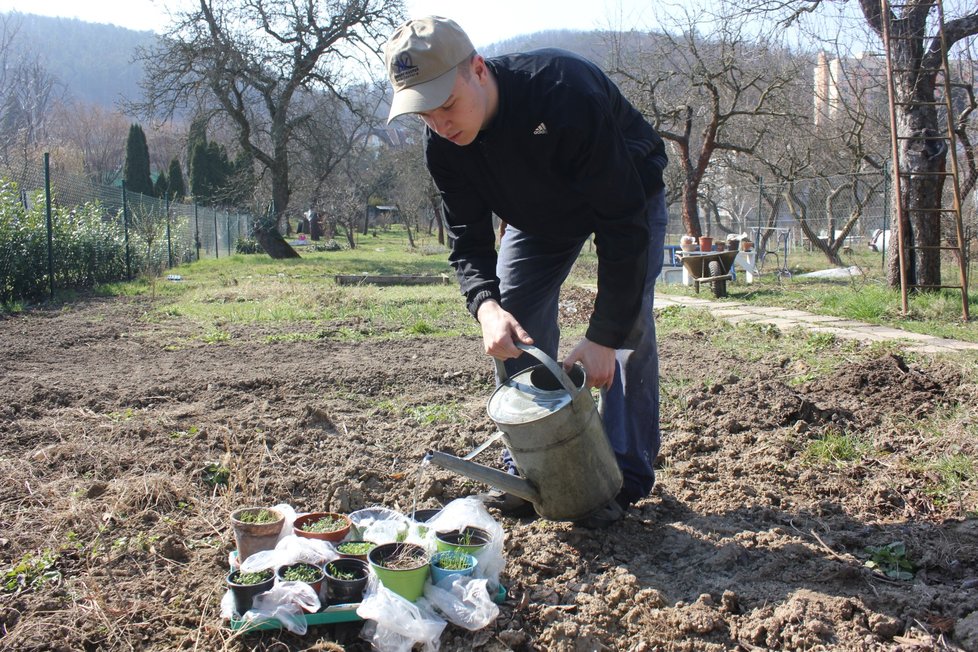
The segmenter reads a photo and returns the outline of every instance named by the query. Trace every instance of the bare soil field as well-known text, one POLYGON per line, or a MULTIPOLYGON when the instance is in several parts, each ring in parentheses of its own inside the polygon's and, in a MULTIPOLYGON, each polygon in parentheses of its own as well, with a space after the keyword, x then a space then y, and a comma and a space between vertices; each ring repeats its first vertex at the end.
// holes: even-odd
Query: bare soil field
MULTIPOLYGON (((232 538, 228 515, 238 505, 289 503, 300 512, 326 508, 346 512, 375 504, 410 510, 422 457, 431 448, 464 455, 495 431, 484 409, 492 388, 491 366, 477 339, 428 337, 356 343, 320 339, 271 343, 269 327, 229 325, 230 341, 205 343, 193 325, 179 318, 148 321, 146 299, 91 299, 56 310, 37 310, 0 321, 0 650, 368 650, 356 623, 315 627, 304 638, 281 632, 234 635, 219 615, 232 538), (434 406, 448 407, 452 418, 427 419, 434 406), (214 473, 223 466, 230 471, 226 485, 214 473)), ((909 358, 885 349, 857 350, 841 370, 797 384, 791 357, 738 358, 695 335, 660 338, 661 372, 670 385, 663 398, 663 446, 656 489, 610 529, 594 532, 566 523, 498 516, 506 532, 504 582, 509 596, 492 626, 475 633, 448 626, 440 642, 443 650, 978 650, 978 523, 974 482, 963 482, 956 493, 925 459, 975 457, 978 387, 962 367, 943 360, 909 358), (832 433, 856 433, 868 449, 836 463, 807 455, 812 443, 832 433), (913 579, 896 579, 866 567, 869 551, 902 541, 913 579), (925 427, 938 414, 957 414, 942 433, 925 427)), ((421 506, 437 506, 488 487, 433 467, 420 477, 421 506)), ((483 453, 492 465, 500 448, 483 453)))

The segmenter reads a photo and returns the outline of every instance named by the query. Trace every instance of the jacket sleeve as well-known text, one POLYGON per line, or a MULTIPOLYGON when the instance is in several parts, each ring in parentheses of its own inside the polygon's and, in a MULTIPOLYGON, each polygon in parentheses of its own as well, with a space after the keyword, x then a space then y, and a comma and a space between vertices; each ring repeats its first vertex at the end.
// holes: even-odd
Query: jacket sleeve
MULTIPOLYGON (((618 126, 607 99, 599 94, 592 94, 573 103, 574 112, 566 112, 560 127, 561 151, 557 160, 567 162, 566 171, 596 215, 595 240, 598 258, 598 292, 586 336, 591 341, 614 348, 621 346, 639 315, 642 304, 648 261, 649 231, 645 189, 623 135, 618 126)), ((562 106, 572 106, 566 101, 562 106)))
POLYGON ((445 152, 439 150, 439 144, 428 139, 425 153, 427 166, 442 200, 445 219, 452 241, 450 263, 454 269, 469 312, 475 317, 480 304, 487 299, 500 300, 499 282, 496 272, 496 259, 495 238, 491 210, 473 187, 455 171, 446 159, 445 152))

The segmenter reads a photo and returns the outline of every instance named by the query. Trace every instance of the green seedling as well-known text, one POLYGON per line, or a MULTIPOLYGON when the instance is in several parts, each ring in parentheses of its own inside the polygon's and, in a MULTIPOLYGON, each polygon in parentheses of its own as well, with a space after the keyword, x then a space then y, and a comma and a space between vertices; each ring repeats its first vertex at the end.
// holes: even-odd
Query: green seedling
POLYGON ((903 580, 913 580, 915 568, 911 561, 907 558, 904 542, 897 541, 884 546, 876 547, 870 546, 865 549, 872 556, 865 562, 865 566, 892 579, 903 580))
POLYGON ((346 526, 346 520, 342 518, 333 516, 326 516, 305 525, 301 529, 306 532, 323 533, 334 532, 341 529, 346 526))
POLYGON ((337 551, 343 554, 352 555, 366 555, 374 546, 374 544, 369 542, 345 542, 337 546, 337 551))
POLYGON ((281 575, 283 580, 290 581, 298 581, 310 583, 318 581, 321 578, 322 572, 319 568, 310 564, 297 564, 284 570, 281 575))
POLYGON ((249 573, 238 572, 232 576, 231 581, 236 584, 243 585, 256 585, 266 581, 271 578, 273 574, 271 569, 268 569, 249 573))
POLYGON ((333 578, 346 581, 352 581, 357 579, 357 574, 350 571, 343 571, 332 564, 328 564, 326 568, 327 573, 333 578))
POLYGON ((280 519, 276 513, 266 509, 258 509, 243 512, 237 517, 240 522, 254 524, 264 524, 273 523, 280 519))
POLYGON ((458 571, 465 570, 471 566, 471 563, 467 555, 459 554, 447 554, 439 557, 437 564, 438 567, 446 570, 454 570, 458 571))
POLYGON ((231 470, 222 464, 215 462, 210 462, 203 468, 202 475, 204 483, 210 487, 215 488, 219 486, 227 486, 229 482, 231 474, 231 470))
POLYGON ((0 579, 2 583, 3 592, 10 593, 18 592, 26 589, 39 587, 48 582, 61 580, 61 572, 54 567, 60 557, 53 550, 48 550, 43 553, 36 555, 29 553, 25 553, 20 560, 4 571, 0 579))

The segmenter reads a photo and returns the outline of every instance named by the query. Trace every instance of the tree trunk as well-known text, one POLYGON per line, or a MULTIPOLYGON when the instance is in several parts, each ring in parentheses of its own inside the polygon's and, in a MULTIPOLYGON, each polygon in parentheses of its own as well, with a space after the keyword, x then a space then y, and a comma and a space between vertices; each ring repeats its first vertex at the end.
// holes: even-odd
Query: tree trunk
POLYGON ((274 259, 279 259, 300 258, 299 254, 289 245, 278 231, 278 229, 256 230, 256 238, 259 244, 266 253, 274 259))

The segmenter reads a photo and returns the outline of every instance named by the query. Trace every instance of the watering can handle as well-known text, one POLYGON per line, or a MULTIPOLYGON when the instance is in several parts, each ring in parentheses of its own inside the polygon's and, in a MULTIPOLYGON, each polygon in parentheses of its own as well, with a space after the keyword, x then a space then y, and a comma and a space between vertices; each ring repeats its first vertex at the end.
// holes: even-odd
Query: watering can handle
MULTIPOLYGON (((547 368, 559 381, 572 398, 576 396, 579 391, 561 366, 553 359, 540 349, 534 346, 516 342, 517 347, 533 356, 547 368)), ((500 383, 505 383, 509 378, 504 363, 500 360, 494 358, 497 373, 500 383)))

